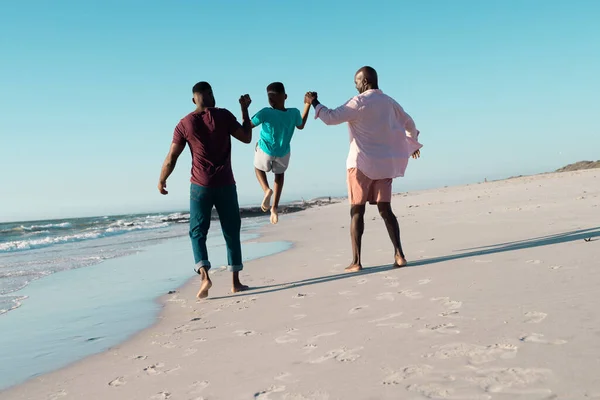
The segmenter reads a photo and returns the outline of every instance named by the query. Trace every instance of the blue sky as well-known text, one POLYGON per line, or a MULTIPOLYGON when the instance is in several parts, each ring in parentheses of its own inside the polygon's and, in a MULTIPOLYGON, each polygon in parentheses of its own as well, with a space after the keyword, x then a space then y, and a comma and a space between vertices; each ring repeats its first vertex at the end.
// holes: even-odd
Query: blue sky
MULTIPOLYGON (((0 189, 0 221, 188 208, 190 158, 187 149, 168 183, 170 195, 162 197, 156 188, 160 167, 168 149, 175 124, 192 109, 191 86, 200 79, 212 83, 218 104, 239 115, 238 95, 248 93, 253 97, 252 113, 267 105, 265 86, 274 80, 286 83, 289 107, 301 107, 304 92, 315 89, 324 105, 337 106, 356 94, 352 76, 359 67, 370 64, 379 71, 381 88, 399 101, 416 121, 424 146, 421 160, 410 162, 405 178, 394 181, 397 192, 553 170, 573 161, 599 158, 600 140, 598 116, 600 85, 600 2, 539 0, 501 1, 460 0, 454 1, 236 1, 19 1, 0 4, 0 160, 3 180, 0 189)), ((326 195, 345 195, 345 159, 348 148, 347 126, 328 127, 314 119, 312 113, 305 130, 296 133, 282 201, 326 195)), ((253 145, 235 144, 233 150, 233 163, 241 204, 258 204, 262 196, 252 167, 253 145)))

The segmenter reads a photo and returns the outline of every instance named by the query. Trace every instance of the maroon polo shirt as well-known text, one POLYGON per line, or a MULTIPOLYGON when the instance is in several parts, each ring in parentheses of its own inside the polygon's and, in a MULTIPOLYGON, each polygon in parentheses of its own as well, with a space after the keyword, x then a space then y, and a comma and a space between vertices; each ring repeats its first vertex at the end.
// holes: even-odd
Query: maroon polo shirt
POLYGON ((235 117, 230 111, 220 108, 209 108, 201 112, 193 112, 184 117, 176 126, 173 137, 173 143, 180 144, 188 144, 192 155, 191 183, 205 187, 217 187, 235 184, 231 163, 231 135, 241 126, 235 117))

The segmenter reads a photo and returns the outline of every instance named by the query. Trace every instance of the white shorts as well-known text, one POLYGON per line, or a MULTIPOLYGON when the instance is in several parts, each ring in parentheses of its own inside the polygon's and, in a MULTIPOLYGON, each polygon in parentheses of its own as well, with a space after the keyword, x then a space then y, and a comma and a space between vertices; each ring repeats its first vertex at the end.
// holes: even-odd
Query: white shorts
POLYGON ((287 170, 289 163, 291 152, 286 155, 282 157, 274 157, 269 155, 263 151, 257 143, 255 150, 254 164, 255 168, 265 172, 271 172, 271 171, 275 174, 283 174, 287 170))

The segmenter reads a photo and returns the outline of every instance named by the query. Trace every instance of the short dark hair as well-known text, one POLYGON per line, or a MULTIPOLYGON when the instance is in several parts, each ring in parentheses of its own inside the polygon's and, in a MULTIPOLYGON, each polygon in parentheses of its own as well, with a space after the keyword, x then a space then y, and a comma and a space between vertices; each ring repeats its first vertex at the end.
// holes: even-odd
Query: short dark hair
POLYGON ((212 90, 212 89, 211 85, 208 82, 203 81, 196 83, 193 87, 192 92, 195 93, 200 93, 208 90, 212 90))
POLYGON ((274 92, 282 94, 285 94, 285 88, 282 82, 273 82, 267 86, 267 92, 274 92))

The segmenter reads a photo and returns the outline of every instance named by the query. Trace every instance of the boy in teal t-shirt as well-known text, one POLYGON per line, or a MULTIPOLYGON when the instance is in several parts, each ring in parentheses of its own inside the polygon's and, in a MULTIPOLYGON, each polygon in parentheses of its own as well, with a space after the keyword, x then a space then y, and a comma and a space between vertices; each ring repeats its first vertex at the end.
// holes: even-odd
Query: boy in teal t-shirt
POLYGON ((310 108, 310 104, 305 104, 302 116, 297 108, 285 108, 285 101, 287 97, 283 83, 275 82, 267 86, 268 97, 271 108, 264 108, 255 114, 251 119, 253 127, 261 125, 260 137, 256 145, 254 163, 256 176, 264 192, 264 197, 261 207, 264 212, 271 210, 271 223, 275 225, 278 221, 278 206, 284 182, 284 174, 288 167, 290 156, 290 144, 295 128, 302 130, 305 126, 310 108), (274 185, 274 191, 270 189, 266 174, 271 171, 275 174, 274 185), (271 197, 274 193, 273 206, 270 206, 271 197))

